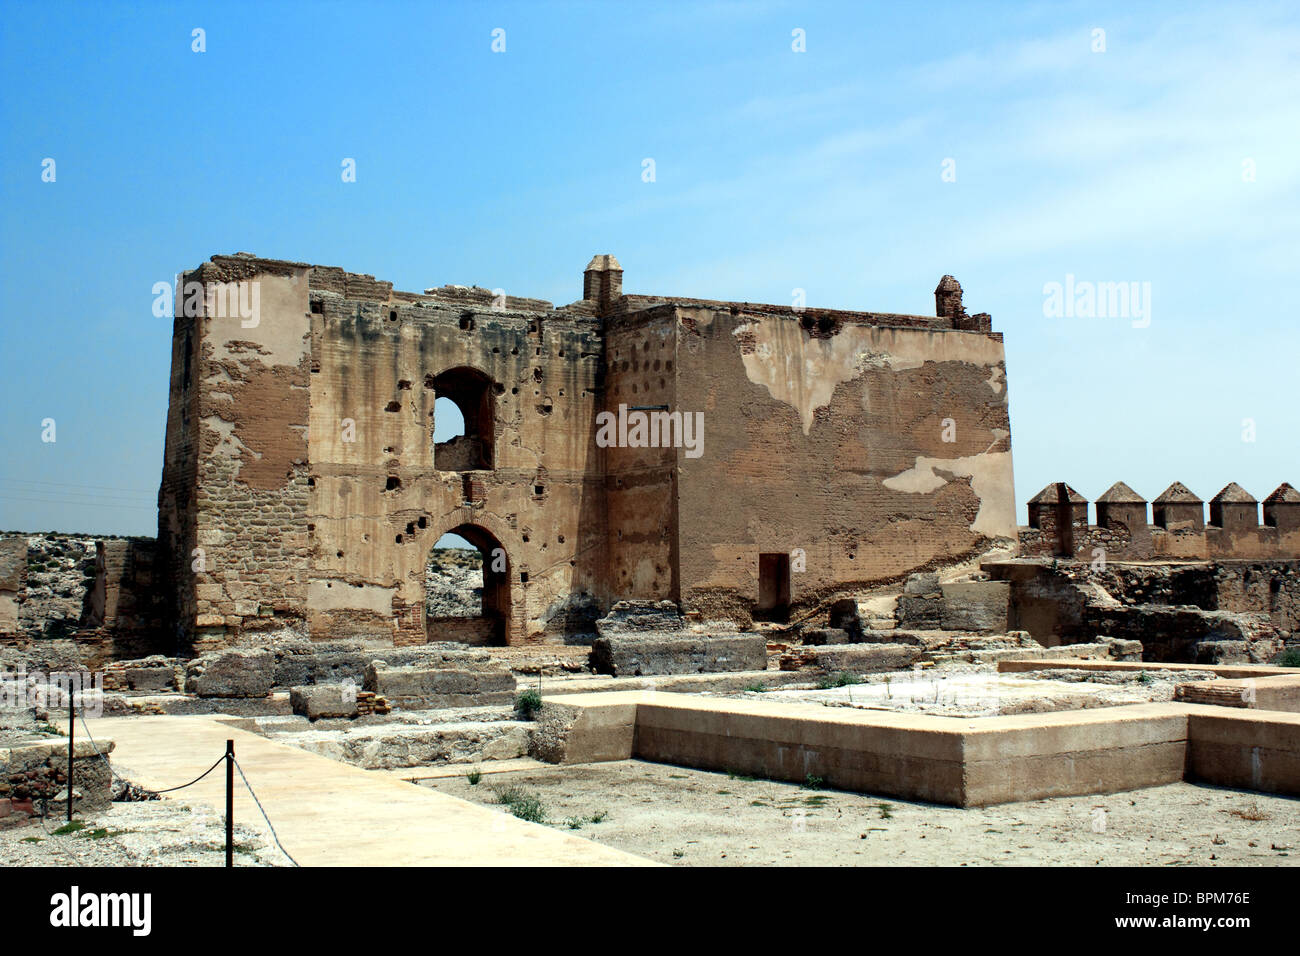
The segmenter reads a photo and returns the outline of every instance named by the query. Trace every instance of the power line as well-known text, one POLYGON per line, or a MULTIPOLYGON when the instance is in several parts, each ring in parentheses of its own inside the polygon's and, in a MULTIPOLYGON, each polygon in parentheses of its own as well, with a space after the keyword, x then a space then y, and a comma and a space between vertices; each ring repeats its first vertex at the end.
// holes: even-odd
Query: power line
POLYGON ((69 498, 54 499, 25 496, 14 496, 0 494, 0 500, 22 501, 60 505, 78 505, 86 507, 107 508, 125 508, 135 510, 155 511, 157 506, 127 504, 123 502, 105 500, 95 501, 80 501, 69 498))
POLYGON ((64 483, 50 481, 27 479, 20 479, 0 476, 0 482, 6 482, 18 484, 37 485, 46 485, 71 488, 80 488, 104 491, 121 491, 150 496, 155 493, 148 488, 129 488, 114 486, 105 486, 64 483))

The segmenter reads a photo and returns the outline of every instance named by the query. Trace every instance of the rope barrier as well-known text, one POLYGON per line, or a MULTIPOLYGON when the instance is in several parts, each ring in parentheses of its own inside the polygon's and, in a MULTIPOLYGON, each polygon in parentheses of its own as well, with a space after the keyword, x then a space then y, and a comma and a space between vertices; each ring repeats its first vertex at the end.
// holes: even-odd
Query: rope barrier
MULTIPOLYGON (((200 775, 187 783, 178 786, 156 790, 141 787, 142 790, 155 796, 185 789, 199 782, 228 759, 239 773, 241 779, 266 823, 275 844, 295 868, 301 866, 284 847, 275 828, 238 762, 232 755, 223 754, 218 760, 200 775)), ((101 751, 89 730, 83 709, 75 711, 95 754, 104 762, 113 778, 128 787, 136 786, 117 773, 108 757, 101 751)), ((45 816, 43 807, 42 818, 42 826, 49 835, 53 835, 45 825, 45 816)), ((67 856, 66 850, 58 849, 67 856)), ((71 802, 71 791, 68 800, 71 802)))
POLYGON ((234 765, 249 792, 267 824, 276 845, 295 867, 301 866, 287 851, 280 842, 274 827, 247 779, 238 761, 232 757, 234 765))

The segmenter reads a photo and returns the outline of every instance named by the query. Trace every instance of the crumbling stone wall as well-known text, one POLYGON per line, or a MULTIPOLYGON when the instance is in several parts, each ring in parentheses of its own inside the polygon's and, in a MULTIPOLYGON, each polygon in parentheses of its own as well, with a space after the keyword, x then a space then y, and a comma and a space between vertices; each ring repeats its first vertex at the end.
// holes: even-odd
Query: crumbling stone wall
POLYGON ((35 667, 61 667, 70 661, 78 665, 96 665, 109 659, 147 655, 166 645, 165 610, 153 578, 155 561, 153 538, 107 538, 65 534, 16 534, 0 538, 0 642, 21 649, 15 660, 30 661, 35 667))
POLYGON ((19 599, 26 589, 27 563, 27 545, 25 537, 0 537, 0 640, 13 639, 19 634, 19 599))
POLYGON ((1087 562, 1039 562, 1020 560, 986 564, 994 577, 1011 583, 1010 627, 1025 630, 1044 645, 1087 643, 1104 636, 1142 641, 1145 660, 1192 663, 1243 662, 1266 663, 1273 661, 1295 634, 1300 612, 1300 561, 1265 562, 1222 561, 1179 564, 1107 564, 1104 569, 1087 562))

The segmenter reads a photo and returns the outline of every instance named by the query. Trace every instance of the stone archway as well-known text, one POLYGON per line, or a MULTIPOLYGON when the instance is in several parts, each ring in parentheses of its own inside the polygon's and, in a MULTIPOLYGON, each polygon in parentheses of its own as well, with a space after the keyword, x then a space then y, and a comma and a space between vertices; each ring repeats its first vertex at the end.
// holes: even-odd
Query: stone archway
MULTIPOLYGON (((480 553, 482 578, 480 614, 474 615, 431 615, 429 594, 426 590, 425 633, 429 642, 448 641, 480 645, 502 645, 507 644, 511 628, 511 565, 505 548, 496 535, 481 525, 467 522, 448 528, 444 533, 460 536, 480 553)), ((435 560, 439 550, 436 546, 430 550, 426 568, 435 560)), ((426 582, 432 572, 426 570, 426 582)))

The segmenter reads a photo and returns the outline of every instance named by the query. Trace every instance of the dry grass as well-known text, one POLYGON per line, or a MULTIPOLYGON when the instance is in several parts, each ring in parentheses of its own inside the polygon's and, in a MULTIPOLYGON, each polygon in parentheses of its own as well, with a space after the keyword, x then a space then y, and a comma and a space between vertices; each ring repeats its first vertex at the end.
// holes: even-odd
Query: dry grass
POLYGON ((1257 803, 1252 802, 1249 806, 1231 809, 1226 811, 1222 811, 1245 821, 1258 822, 1270 819, 1270 815, 1259 808, 1257 803))

